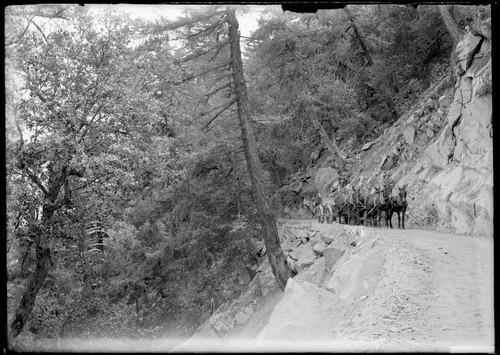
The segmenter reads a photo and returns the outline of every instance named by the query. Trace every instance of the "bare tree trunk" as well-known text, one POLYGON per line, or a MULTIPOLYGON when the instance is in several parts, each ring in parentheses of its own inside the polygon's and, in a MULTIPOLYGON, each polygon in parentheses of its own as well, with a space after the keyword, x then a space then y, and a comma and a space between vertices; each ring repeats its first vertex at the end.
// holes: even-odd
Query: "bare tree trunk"
POLYGON ((369 54, 368 48, 356 25, 354 21, 354 19, 348 9, 345 5, 344 9, 348 17, 354 32, 357 40, 360 45, 367 60, 368 65, 370 66, 373 64, 373 60, 370 53, 369 54))
POLYGON ((50 250, 47 239, 46 230, 42 224, 41 229, 37 226, 30 228, 31 230, 32 237, 35 241, 36 249, 36 259, 37 265, 35 271, 30 280, 23 294, 19 305, 13 320, 10 326, 11 332, 11 336, 14 338, 18 336, 29 319, 35 303, 36 297, 50 269, 52 263, 50 250))
POLYGON ((68 160, 59 164, 49 165, 49 174, 48 187, 47 189, 35 175, 29 174, 32 179, 44 193, 44 202, 42 210, 42 217, 39 223, 33 223, 29 229, 29 236, 34 242, 36 250, 36 269, 23 293, 21 300, 13 320, 10 325, 11 332, 8 336, 14 338, 18 336, 28 321, 36 301, 37 295, 45 280, 52 265, 51 255, 51 251, 49 243, 49 229, 54 213, 60 208, 69 202, 68 176, 71 175, 83 176, 83 170, 79 171, 68 168, 67 163, 68 160), (65 193, 63 198, 57 199, 64 185, 65 193))
POLYGON ((232 167, 235 171, 236 184, 236 188, 234 192, 235 196, 235 200, 237 205, 237 211, 239 217, 241 214, 242 209, 241 192, 241 184, 239 176, 237 171, 237 167, 236 163, 233 158, 233 152, 229 150, 227 153, 227 155, 232 167))
POLYGON ((439 5, 439 10, 444 23, 453 41, 455 46, 456 46, 463 36, 463 31, 456 22, 452 15, 450 11, 450 5, 439 5))
MULTIPOLYGON (((370 66, 373 64, 373 60, 364 39, 355 23, 354 19, 346 6, 345 5, 344 9, 348 17, 354 32, 355 36, 363 51, 363 53, 367 61, 366 65, 370 66)), ((399 114, 396 106, 389 93, 382 87, 378 89, 381 94, 393 117, 396 121, 399 117, 399 114)))
POLYGON ((345 166, 345 162, 342 157, 339 149, 337 145, 334 140, 331 140, 319 121, 315 117, 311 115, 310 117, 311 121, 320 134, 332 155, 334 156, 337 166, 340 171, 344 170, 345 166))
POLYGON ((281 289, 284 290, 288 279, 294 276, 293 272, 286 263, 286 259, 281 247, 275 218, 271 211, 267 200, 264 194, 264 189, 263 184, 260 180, 264 174, 258 157, 255 136, 251 120, 249 115, 247 91, 243 71, 243 66, 241 57, 239 26, 234 10, 228 10, 227 15, 227 21, 229 25, 229 33, 231 53, 232 72, 237 100, 237 106, 238 116, 242 133, 242 137, 248 170, 253 189, 253 193, 261 224, 264 231, 264 239, 267 251, 268 258, 270 262, 273 273, 281 289))

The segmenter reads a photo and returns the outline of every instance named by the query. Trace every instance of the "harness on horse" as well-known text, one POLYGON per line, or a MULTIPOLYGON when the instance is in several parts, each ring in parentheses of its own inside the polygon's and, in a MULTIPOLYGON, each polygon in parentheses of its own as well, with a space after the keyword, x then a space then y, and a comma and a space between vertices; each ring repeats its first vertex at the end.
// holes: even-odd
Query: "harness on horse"
POLYGON ((340 211, 341 210, 345 207, 347 206, 348 202, 349 195, 348 192, 344 192, 339 190, 340 195, 343 197, 344 201, 344 203, 342 207, 340 207, 340 211))
POLYGON ((381 205, 380 201, 384 196, 383 197, 383 192, 381 192, 375 196, 374 200, 374 204, 371 210, 367 212, 367 214, 371 214, 380 203, 381 205), (377 197, 379 198, 379 202, 377 204, 377 197))
MULTIPOLYGON (((359 196, 356 200, 358 201, 353 201, 353 203, 355 206, 356 207, 364 207, 364 206, 363 202, 362 204, 360 199, 359 196)), ((365 194, 364 193, 359 191, 358 194, 364 197, 363 198, 366 202, 366 198, 367 198, 365 194)))
POLYGON ((374 200, 374 204, 372 208, 368 211, 367 210, 367 215, 371 214, 374 211, 378 204, 376 201, 377 197, 379 197, 379 195, 378 195, 376 196, 375 196, 374 200))
POLYGON ((396 196, 392 196, 389 201, 390 203, 391 209, 394 207, 404 207, 406 203, 403 200, 402 196, 399 194, 396 196))

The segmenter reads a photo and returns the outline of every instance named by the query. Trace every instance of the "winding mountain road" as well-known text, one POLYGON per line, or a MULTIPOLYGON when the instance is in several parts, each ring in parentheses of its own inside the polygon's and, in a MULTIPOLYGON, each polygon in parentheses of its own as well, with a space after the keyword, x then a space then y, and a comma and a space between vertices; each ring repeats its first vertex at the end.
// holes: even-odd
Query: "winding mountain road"
MULTIPOLYGON (((304 312, 300 314, 301 323, 309 325, 302 333, 309 334, 301 343, 300 329, 289 337, 292 344, 272 349, 291 350, 389 351, 462 352, 494 352, 494 280, 493 243, 492 239, 442 233, 427 230, 376 228, 321 224, 315 221, 284 220, 283 225, 298 228, 302 225, 310 231, 339 236, 342 227, 352 235, 360 235, 358 246, 352 249, 350 256, 341 262, 350 264, 342 270, 342 265, 336 271, 344 281, 337 302, 345 303, 344 309, 332 314, 325 312, 304 312), (325 348, 306 347, 313 344, 313 334, 318 334, 318 339, 332 338, 325 348), (310 329, 313 324, 318 324, 318 329, 310 329)), ((268 326, 257 337, 267 343, 253 341, 249 344, 256 349, 270 349, 273 338, 286 339, 291 325, 286 324, 287 313, 301 312, 304 302, 311 304, 313 295, 294 303, 275 308, 277 314, 271 316, 268 326)), ((318 307, 311 305, 310 309, 322 309, 324 298, 318 297, 318 307)), ((308 277, 299 276, 295 278, 308 281, 308 277)), ((245 334, 245 328, 238 330, 239 335, 245 334)), ((256 319, 250 323, 255 329, 256 319)), ((324 281, 319 288, 325 288, 324 281)), ((261 315, 269 318, 269 314, 261 315)))

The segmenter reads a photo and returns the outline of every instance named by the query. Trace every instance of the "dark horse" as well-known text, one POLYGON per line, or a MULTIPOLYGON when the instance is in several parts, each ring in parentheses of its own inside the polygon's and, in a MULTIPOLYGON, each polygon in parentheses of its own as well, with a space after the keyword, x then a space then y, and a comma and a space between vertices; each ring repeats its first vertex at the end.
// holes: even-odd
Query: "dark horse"
POLYGON ((381 202, 378 206, 378 222, 380 227, 381 225, 382 212, 385 212, 385 226, 389 228, 390 220, 390 216, 392 216, 390 212, 391 205, 390 204, 390 200, 391 196, 392 188, 393 185, 385 185, 381 190, 382 196, 383 198, 381 202))
POLYGON ((398 186, 399 193, 395 196, 391 196, 389 204, 390 205, 389 214, 389 219, 390 227, 393 228, 392 223, 392 216, 395 211, 398 217, 398 228, 401 228, 400 221, 401 223, 400 217, 400 213, 402 213, 402 229, 405 229, 404 223, 406 210, 408 205, 407 200, 407 194, 406 190, 407 184, 406 184, 401 187, 398 186))
POLYGON ((333 197, 334 201, 334 208, 338 215, 338 223, 342 223, 341 217, 344 215, 346 224, 350 224, 349 223, 351 219, 352 201, 352 197, 347 193, 339 192, 333 197))
POLYGON ((368 225, 370 221, 371 227, 376 225, 375 221, 378 214, 378 224, 380 227, 381 213, 382 211, 388 203, 388 199, 380 188, 375 187, 375 193, 367 196, 365 204, 367 225, 368 225))
POLYGON ((361 191, 361 187, 355 188, 357 187, 353 187, 353 193, 351 194, 352 204, 352 211, 351 215, 353 215, 354 219, 354 223, 357 225, 361 224, 363 219, 364 213, 366 209, 366 196, 361 191))

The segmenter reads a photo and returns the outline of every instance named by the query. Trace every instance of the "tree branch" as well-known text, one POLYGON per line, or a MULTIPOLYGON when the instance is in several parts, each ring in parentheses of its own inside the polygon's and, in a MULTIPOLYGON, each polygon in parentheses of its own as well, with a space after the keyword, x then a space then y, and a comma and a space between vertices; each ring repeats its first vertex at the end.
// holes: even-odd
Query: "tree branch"
POLYGON ((204 50, 194 53, 174 62, 176 64, 183 63, 193 59, 197 58, 214 50, 229 44, 229 41, 224 41, 226 42, 221 42, 221 43, 206 50, 204 50))
POLYGON ((273 60, 273 61, 277 59, 285 52, 287 48, 285 47, 273 60))
POLYGON ((90 122, 85 124, 85 129, 82 134, 80 138, 78 139, 77 144, 80 144, 83 139, 89 130, 91 125, 92 125, 99 112, 101 111, 104 106, 104 104, 101 104, 97 109, 92 118, 90 122))
POLYGON ((46 43, 48 44, 48 41, 45 35, 40 27, 33 21, 32 22, 34 25, 39 31, 42 35, 46 43))
POLYGON ((225 74, 218 76, 214 78, 213 79, 212 83, 209 86, 207 90, 208 90, 212 89, 215 85, 216 84, 222 80, 226 79, 231 76, 229 75, 231 74, 225 74))
POLYGON ((208 111, 202 113, 198 116, 195 119, 195 120, 207 115, 223 107, 227 107, 228 106, 223 104, 213 108, 208 111))
POLYGON ((232 99, 227 105, 226 104, 222 110, 221 110, 205 124, 205 129, 209 128, 208 127, 212 122, 232 105, 237 102, 237 99, 232 99))
POLYGON ((443 21, 447 29, 447 30, 455 45, 462 39, 463 34, 463 30, 459 26, 451 14, 449 5, 438 5, 439 10, 443 21))
POLYGON ((264 41, 264 39, 259 38, 249 37, 241 35, 240 34, 240 38, 243 38, 255 41, 264 41))
POLYGON ((441 32, 431 43, 430 43, 426 46, 427 47, 423 49, 422 52, 424 52, 426 51, 434 45, 441 37, 447 33, 448 32, 442 31, 441 32))
POLYGON ((59 7, 54 13, 46 13, 48 14, 43 13, 40 8, 26 13, 25 14, 31 15, 34 17, 39 17, 51 19, 62 19, 70 21, 68 20, 70 19, 61 15, 67 10, 63 7, 59 7))
POLYGON ((6 46, 9 46, 13 44, 17 41, 22 38, 28 29, 30 24, 35 16, 33 15, 28 21, 28 23, 23 31, 18 37, 16 40, 13 40, 8 43, 6 43, 6 46))
POLYGON ((205 32, 210 31, 210 33, 214 31, 221 23, 220 21, 214 25, 210 26, 207 28, 203 29, 196 33, 188 35, 187 37, 181 39, 189 39, 196 36, 200 35, 205 32))
POLYGON ((132 134, 129 132, 124 131, 120 131, 119 129, 115 130, 111 133, 115 133, 125 135, 131 136, 132 134))
POLYGON ((33 173, 26 167, 24 170, 28 175, 33 182, 40 188, 45 196, 48 195, 48 191, 42 183, 36 174, 33 173))
POLYGON ((198 22, 212 18, 212 17, 220 15, 224 13, 225 12, 216 12, 202 16, 197 17, 189 21, 186 21, 186 19, 180 19, 176 21, 171 22, 162 29, 169 31, 177 29, 183 27, 198 23, 198 22))
MULTIPOLYGON (((216 52, 208 61, 208 63, 212 62, 218 55, 224 46, 222 45, 223 46, 219 46, 218 50, 216 52)), ((227 43, 229 43, 228 41, 227 43)))
POLYGON ((219 87, 220 88, 215 89, 212 91, 206 94, 207 98, 207 102, 209 98, 209 97, 222 90, 228 87, 231 87, 232 85, 232 83, 230 82, 224 85, 219 87))
POLYGON ((217 66, 213 67, 210 68, 197 74, 190 75, 187 77, 178 82, 172 82, 173 85, 180 85, 195 78, 209 73, 215 70, 222 68, 226 66, 229 66, 231 62, 229 61, 227 61, 217 66))

